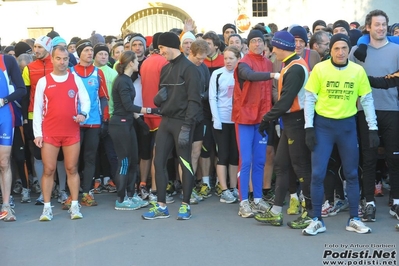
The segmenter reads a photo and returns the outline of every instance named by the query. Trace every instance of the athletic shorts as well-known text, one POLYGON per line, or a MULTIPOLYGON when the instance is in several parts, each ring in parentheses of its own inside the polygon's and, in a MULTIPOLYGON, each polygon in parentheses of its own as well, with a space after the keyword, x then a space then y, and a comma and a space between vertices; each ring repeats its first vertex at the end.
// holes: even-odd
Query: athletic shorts
POLYGON ((193 137, 193 142, 202 141, 204 136, 204 125, 203 121, 198 123, 195 126, 193 137))
POLYGON ((12 107, 10 110, 10 106, 8 104, 1 108, 0 109, 0 145, 5 146, 12 146, 14 133, 14 124, 12 112, 12 107))
POLYGON ((43 142, 46 143, 50 144, 56 147, 70 146, 79 142, 80 142, 80 135, 74 137, 68 136, 62 136, 48 137, 50 136, 43 137, 43 142))

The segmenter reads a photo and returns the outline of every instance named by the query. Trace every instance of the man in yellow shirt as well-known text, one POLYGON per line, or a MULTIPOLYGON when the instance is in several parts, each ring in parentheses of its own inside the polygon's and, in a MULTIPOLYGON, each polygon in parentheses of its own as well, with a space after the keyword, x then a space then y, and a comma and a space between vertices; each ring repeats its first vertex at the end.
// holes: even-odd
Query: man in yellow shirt
POLYGON ((306 144, 312 152, 312 171, 311 194, 313 209, 313 219, 309 226, 303 230, 303 235, 315 235, 326 230, 321 214, 324 192, 324 179, 329 158, 334 144, 337 145, 341 157, 344 174, 346 178, 350 217, 345 230, 360 233, 370 233, 371 229, 363 224, 358 216, 359 188, 358 172, 359 152, 355 116, 357 112, 356 103, 359 97, 364 110, 369 129, 369 147, 378 147, 379 141, 377 124, 371 89, 366 73, 362 67, 348 60, 351 45, 348 36, 341 34, 336 34, 331 39, 330 44, 331 58, 316 65, 313 70, 305 87, 305 104, 304 108, 305 116, 306 144))

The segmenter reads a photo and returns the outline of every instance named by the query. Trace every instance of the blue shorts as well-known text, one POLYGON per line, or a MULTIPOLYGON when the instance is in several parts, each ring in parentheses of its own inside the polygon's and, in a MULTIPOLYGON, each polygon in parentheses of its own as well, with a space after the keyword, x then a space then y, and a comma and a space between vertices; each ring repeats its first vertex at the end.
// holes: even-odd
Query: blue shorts
POLYGON ((8 104, 0 108, 0 145, 7 146, 12 146, 14 133, 14 118, 12 106, 11 104, 8 104))

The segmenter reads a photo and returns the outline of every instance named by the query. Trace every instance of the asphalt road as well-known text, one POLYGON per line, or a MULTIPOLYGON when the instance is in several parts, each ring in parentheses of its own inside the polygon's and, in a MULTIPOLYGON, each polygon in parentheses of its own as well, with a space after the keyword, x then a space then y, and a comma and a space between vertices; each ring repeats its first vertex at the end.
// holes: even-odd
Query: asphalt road
MULTIPOLYGON (((238 204, 224 204, 219 202, 219 198, 214 195, 197 205, 192 205, 192 219, 185 221, 177 221, 176 217, 179 206, 178 201, 169 205, 170 219, 144 220, 140 216, 146 209, 131 211, 114 211, 115 194, 105 193, 95 196, 99 205, 95 207, 82 207, 83 220, 71 220, 67 211, 61 210, 61 205, 53 200, 54 219, 49 222, 38 222, 43 206, 35 206, 33 202, 26 204, 19 203, 19 196, 15 197, 17 204, 15 208, 17 221, 9 223, 0 221, 0 265, 28 266, 114 265, 121 266, 216 265, 220 266, 247 265, 333 265, 339 261, 346 263, 341 265, 397 265, 396 259, 399 243, 399 232, 394 227, 399 221, 389 215, 388 197, 377 198, 377 221, 369 225, 374 232, 364 235, 346 231, 345 226, 349 212, 343 212, 334 217, 325 218, 327 232, 314 236, 303 236, 300 230, 291 229, 286 225, 279 227, 262 224, 250 218, 245 219, 238 216, 238 204), (361 262, 362 255, 367 257, 361 262), (371 264, 379 262, 388 264, 371 264)), ((284 223, 293 220, 296 216, 284 215, 284 223)))

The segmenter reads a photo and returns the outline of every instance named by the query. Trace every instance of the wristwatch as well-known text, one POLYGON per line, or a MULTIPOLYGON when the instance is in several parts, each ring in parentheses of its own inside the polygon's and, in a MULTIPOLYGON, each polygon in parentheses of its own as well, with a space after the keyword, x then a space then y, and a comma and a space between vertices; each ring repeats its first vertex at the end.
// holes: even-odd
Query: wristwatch
POLYGON ((146 112, 147 114, 151 114, 151 108, 146 108, 146 112))
POLYGON ((79 113, 79 114, 85 117, 86 118, 87 118, 87 114, 88 113, 83 112, 79 113))
POLYGON ((6 98, 0 98, 0 107, 1 107, 7 104, 8 103, 8 99, 6 98))

